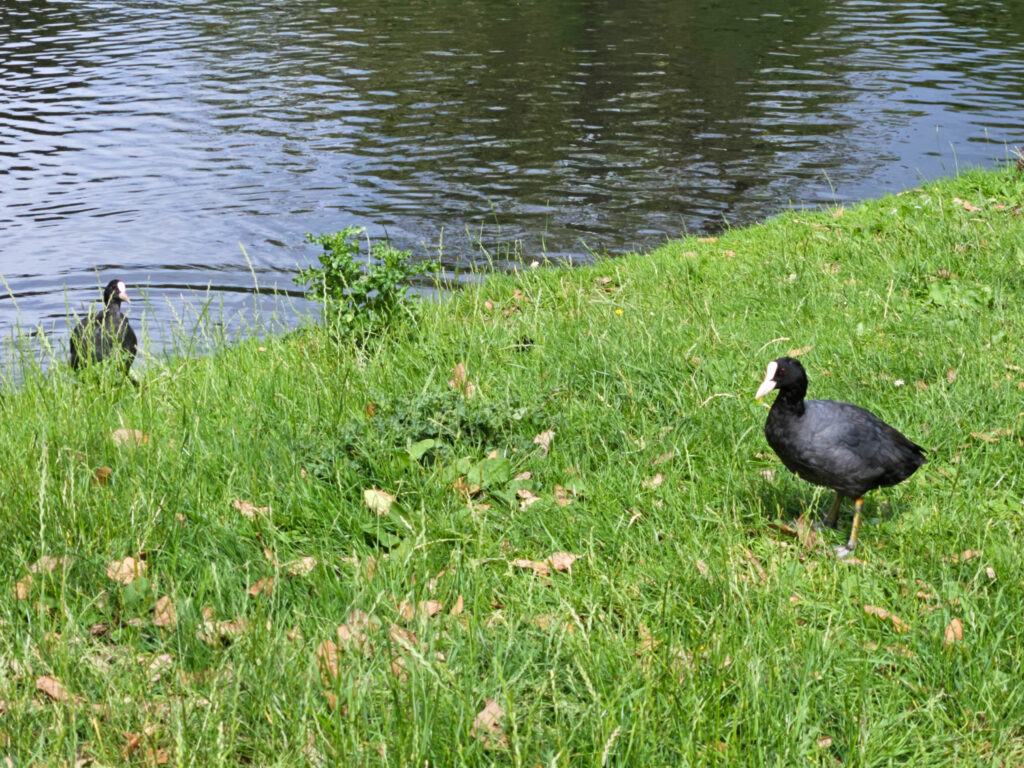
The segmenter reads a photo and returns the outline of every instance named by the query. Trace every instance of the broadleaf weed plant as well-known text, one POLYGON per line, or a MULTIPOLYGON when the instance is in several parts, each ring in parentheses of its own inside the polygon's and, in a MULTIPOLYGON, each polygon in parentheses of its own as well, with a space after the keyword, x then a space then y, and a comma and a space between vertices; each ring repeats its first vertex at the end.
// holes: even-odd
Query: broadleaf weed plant
POLYGON ((409 311, 411 306, 408 293, 411 279, 426 274, 436 273, 440 268, 440 261, 428 260, 413 264, 411 251, 399 251, 387 241, 372 243, 367 239, 368 257, 361 261, 359 237, 365 233, 364 227, 349 226, 338 232, 318 235, 306 234, 307 241, 323 246, 318 265, 299 270, 294 282, 307 287, 309 297, 322 303, 324 322, 341 336, 361 339, 391 326, 401 310, 409 311))

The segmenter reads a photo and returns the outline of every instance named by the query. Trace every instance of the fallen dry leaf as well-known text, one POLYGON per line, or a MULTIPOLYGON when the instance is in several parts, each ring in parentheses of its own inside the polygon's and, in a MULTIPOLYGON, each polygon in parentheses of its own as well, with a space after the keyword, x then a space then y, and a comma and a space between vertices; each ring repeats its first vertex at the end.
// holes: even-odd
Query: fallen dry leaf
POLYGON ((148 435, 139 430, 124 428, 120 428, 111 433, 110 437, 116 444, 121 445, 134 446, 146 444, 150 439, 148 435))
POLYGON ((94 484, 103 485, 109 483, 112 475, 112 469, 107 466, 103 466, 95 470, 92 481, 94 484))
POLYGON ((503 749, 508 749, 508 740, 504 732, 501 721, 504 716, 504 711, 495 699, 486 699, 484 708, 477 715, 474 720, 471 731, 473 737, 479 740, 486 748, 503 749))
POLYGON ((14 587, 14 593, 17 600, 27 600, 30 596, 33 580, 31 575, 27 575, 26 577, 16 583, 14 587))
POLYGON ((953 618, 945 630, 944 644, 948 646, 949 645, 963 641, 963 626, 959 619, 953 618))
POLYGON ((885 609, 880 607, 869 605, 865 605, 863 608, 866 614, 876 616, 884 621, 890 620, 896 632, 902 633, 909 630, 909 626, 901 618, 885 609))
POLYGON ((788 356, 793 357, 799 357, 813 350, 815 345, 810 345, 799 348, 795 348, 788 351, 788 356))
POLYGON ((456 364, 452 371, 452 377, 448 382, 449 387, 464 394, 468 398, 474 397, 476 389, 475 385, 468 379, 465 364, 461 362, 456 364))
POLYGON ((459 594, 453 607, 450 609, 449 614, 452 616, 458 616, 462 614, 464 609, 464 601, 463 596, 459 594))
POLYGON ((520 509, 525 509, 542 499, 527 488, 519 488, 516 493, 516 495, 520 500, 520 509))
POLYGON ((698 242, 709 243, 713 243, 718 241, 718 237, 714 236, 708 236, 706 237, 698 237, 697 240, 698 242))
POLYGON ((387 515, 396 499, 395 495, 391 494, 379 489, 371 488, 363 491, 365 505, 379 516, 387 515))
POLYGON ((392 624, 389 629, 389 636, 392 642, 407 649, 412 649, 417 646, 418 641, 414 633, 397 625, 392 624))
POLYGON ((170 627, 176 625, 176 610, 170 597, 164 596, 156 601, 154 608, 154 625, 161 627, 170 627))
POLYGON ((535 436, 532 443, 539 445, 542 456, 547 456, 549 452, 551 443, 555 434, 553 428, 542 432, 535 436))
POLYGON ((265 514, 269 511, 269 507, 259 507, 246 500, 234 500, 231 505, 241 514, 250 520, 254 520, 258 514, 265 514))
POLYGON ((566 552, 555 552, 547 559, 553 569, 557 571, 571 571, 572 564, 579 558, 579 555, 566 552))
POLYGON ((306 556, 288 565, 286 573, 290 576, 299 577, 309 575, 316 566, 318 562, 316 558, 310 556, 306 556))
POLYGON ((559 485, 556 485, 554 491, 554 499, 557 506, 569 506, 572 502, 570 495, 574 495, 574 492, 559 485))
POLYGON ((664 477, 660 472, 652 477, 643 481, 642 482, 642 487, 646 489, 653 489, 664 483, 664 477))
POLYGON ((961 199, 957 197, 953 197, 953 202, 957 204, 962 206, 966 211, 971 212, 976 212, 982 209, 973 205, 967 201, 961 199))
POLYGON ((670 450, 666 452, 661 454, 652 460, 652 464, 655 466, 659 465, 674 458, 675 454, 675 450, 670 450))
POLYGON ((144 656, 137 657, 140 664, 146 665, 146 670, 149 675, 149 682, 154 683, 159 681, 164 673, 173 666, 174 657, 167 653, 157 655, 151 661, 144 656))
POLYGON ((125 586, 129 585, 137 578, 146 574, 146 562, 143 560, 138 560, 129 556, 120 561, 113 561, 108 564, 106 570, 106 575, 111 579, 125 586))
POLYGON ((50 573, 54 572, 58 567, 62 567, 66 562, 65 558, 47 555, 43 555, 28 568, 30 572, 36 574, 45 572, 50 573))
POLYGON ((263 593, 270 593, 274 580, 273 576, 263 578, 254 583, 248 590, 248 594, 251 596, 257 596, 263 593))
POLYGON ((796 528, 799 540, 806 549, 813 549, 818 547, 820 543, 820 538, 814 527, 814 523, 805 515, 801 515, 796 521, 796 528))
POLYGON ((203 611, 206 620, 197 631, 198 638, 209 645, 216 646, 224 642, 230 642, 243 634, 247 628, 247 621, 244 617, 232 620, 218 621, 212 621, 212 610, 207 609, 203 611))
POLYGON ((695 563, 697 569, 700 575, 705 579, 710 578, 711 573, 710 569, 704 561, 698 558, 695 563))
POLYGON ((55 701, 72 703, 74 704, 81 703, 81 698, 69 693, 64 686, 58 679, 48 676, 42 676, 37 678, 35 685, 37 690, 45 694, 55 701))
POLYGON ((427 617, 431 617, 443 610, 443 603, 436 600, 426 600, 419 603, 417 609, 419 613, 423 614, 427 617))
POLYGON ((545 562, 531 561, 531 560, 519 558, 511 561, 512 566, 525 569, 533 570, 535 574, 545 577, 549 576, 551 570, 549 564, 545 562))
POLYGON ((833 743, 832 737, 826 735, 821 737, 817 739, 816 744, 818 748, 824 748, 831 747, 833 743))
POLYGON ((986 567, 986 574, 989 579, 994 581, 997 577, 994 568, 990 567, 986 567))

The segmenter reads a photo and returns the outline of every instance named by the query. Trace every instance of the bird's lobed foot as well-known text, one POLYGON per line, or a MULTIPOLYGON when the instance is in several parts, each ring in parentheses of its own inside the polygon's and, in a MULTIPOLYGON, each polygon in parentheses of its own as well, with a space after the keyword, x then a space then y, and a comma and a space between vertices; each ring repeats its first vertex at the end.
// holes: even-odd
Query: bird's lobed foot
POLYGON ((844 559, 854 552, 854 548, 846 544, 842 545, 838 545, 835 547, 835 551, 837 559, 844 559))

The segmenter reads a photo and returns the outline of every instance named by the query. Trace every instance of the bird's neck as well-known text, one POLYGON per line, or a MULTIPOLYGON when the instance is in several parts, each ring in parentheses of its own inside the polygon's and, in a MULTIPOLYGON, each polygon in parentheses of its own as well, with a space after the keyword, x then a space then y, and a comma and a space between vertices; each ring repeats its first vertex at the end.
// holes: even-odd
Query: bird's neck
POLYGON ((801 417, 805 411, 804 397, 806 390, 792 389, 788 389, 780 391, 773 405, 773 410, 786 411, 801 417))

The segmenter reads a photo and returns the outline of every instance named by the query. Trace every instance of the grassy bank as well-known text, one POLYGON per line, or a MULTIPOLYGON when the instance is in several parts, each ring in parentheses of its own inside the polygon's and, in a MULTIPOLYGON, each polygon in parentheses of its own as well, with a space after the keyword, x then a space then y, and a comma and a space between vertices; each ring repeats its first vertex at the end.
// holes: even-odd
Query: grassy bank
POLYGON ((339 345, 317 330, 238 345, 214 356, 148 366, 141 389, 77 380, 62 371, 31 377, 1 400, 0 752, 16 765, 630 765, 1016 765, 1024 763, 1024 606, 1019 549, 1024 531, 1024 216, 1024 177, 1008 172, 970 174, 843 211, 791 212, 755 227, 575 270, 541 269, 495 278, 423 309, 418 320, 362 347, 339 345), (856 558, 837 562, 830 547, 845 540, 846 506, 841 531, 795 537, 776 523, 823 511, 831 497, 788 474, 768 448, 761 431, 767 411, 752 400, 768 360, 799 350, 815 396, 851 400, 878 413, 929 449, 929 463, 901 486, 870 494, 856 558))

